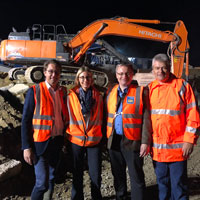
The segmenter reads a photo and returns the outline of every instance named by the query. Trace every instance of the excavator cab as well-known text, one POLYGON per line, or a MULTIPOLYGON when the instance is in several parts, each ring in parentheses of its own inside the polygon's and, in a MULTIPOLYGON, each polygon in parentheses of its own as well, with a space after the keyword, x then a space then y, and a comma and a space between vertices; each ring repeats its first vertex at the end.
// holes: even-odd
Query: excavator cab
POLYGON ((31 65, 44 63, 46 60, 54 58, 59 60, 63 62, 68 62, 69 58, 69 54, 65 52, 64 48, 63 43, 68 41, 75 35, 69 35, 67 34, 64 26, 60 24, 58 25, 45 24, 45 25, 38 24, 34 24, 31 28, 27 28, 26 32, 17 32, 15 28, 14 31, 9 34, 8 40, 3 40, 1 43, 1 49, 0 56, 2 61, 6 63, 13 64, 11 63, 17 64, 28 65, 31 63, 31 65))
POLYGON ((68 33, 67 35, 66 30, 64 26, 65 25, 59 24, 60 25, 44 24, 45 25, 37 24, 33 24, 32 29, 31 27, 32 33, 32 40, 57 40, 61 37, 60 36, 64 37, 68 37, 68 33))
POLYGON ((26 32, 17 32, 17 31, 14 27, 12 33, 11 31, 8 37, 8 40, 60 40, 60 38, 63 38, 63 43, 65 41, 64 38, 68 38, 68 34, 66 32, 64 25, 60 24, 59 25, 45 24, 44 25, 38 24, 33 24, 31 28, 29 27, 27 27, 26 32))
POLYGON ((66 32, 65 27, 61 24, 57 25, 47 24, 42 25, 40 24, 35 24, 30 28, 29 26, 26 30, 26 32, 17 32, 17 30, 13 28, 13 32, 9 33, 8 40, 3 40, 1 43, 1 60, 6 63, 14 67, 9 71, 9 77, 12 79, 17 79, 24 74, 27 81, 35 82, 39 82, 44 79, 43 70, 43 64, 46 60, 51 59, 57 59, 63 62, 68 62, 69 58, 69 53, 66 53, 63 46, 63 42, 70 40, 70 38, 66 32), (16 64, 23 66, 24 67, 16 67, 15 68, 16 64))
POLYGON ((68 61, 68 53, 65 53, 62 43, 67 40, 69 40, 64 26, 60 24, 60 25, 45 24, 45 25, 38 24, 34 24, 30 27, 27 27, 26 32, 18 32, 13 26, 12 31, 8 36, 8 39, 1 42, 1 49, 0 54, 1 60, 4 64, 8 64, 11 68, 8 73, 11 80, 19 79, 24 76, 27 81, 32 83, 33 82, 37 83, 44 80, 43 69, 43 64, 46 60, 58 57, 61 58, 65 57, 68 61))
MULTIPOLYGON (((3 40, 1 43, 0 57, 3 62, 8 64, 13 67, 9 72, 9 78, 14 80, 15 79, 21 79, 21 77, 25 77, 26 81, 29 83, 38 83, 44 80, 43 70, 43 66, 44 62, 50 59, 57 59, 63 65, 63 69, 61 75, 61 82, 64 84, 73 84, 74 82, 75 76, 79 68, 75 66, 71 62, 70 52, 68 52, 64 46, 64 43, 68 43, 76 34, 67 34, 65 27, 61 24, 56 25, 46 24, 43 25, 39 24, 35 24, 31 27, 28 27, 26 32, 17 32, 15 28, 12 33, 9 34, 8 40, 3 40), (19 64, 22 67, 14 67, 19 64)), ((103 86, 107 85, 108 81, 108 77, 105 73, 93 70, 94 78, 97 85, 103 86)))

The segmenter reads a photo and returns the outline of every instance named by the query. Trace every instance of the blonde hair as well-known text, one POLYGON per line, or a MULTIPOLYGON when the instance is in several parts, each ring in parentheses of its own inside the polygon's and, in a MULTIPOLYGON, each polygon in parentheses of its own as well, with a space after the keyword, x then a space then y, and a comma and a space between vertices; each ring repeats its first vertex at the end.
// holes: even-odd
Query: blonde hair
POLYGON ((87 73, 91 74, 92 80, 92 85, 94 81, 93 79, 91 69, 90 71, 89 67, 85 66, 83 66, 80 68, 79 69, 77 72, 75 79, 75 84, 76 86, 80 86, 79 78, 80 74, 84 72, 89 72, 87 73))

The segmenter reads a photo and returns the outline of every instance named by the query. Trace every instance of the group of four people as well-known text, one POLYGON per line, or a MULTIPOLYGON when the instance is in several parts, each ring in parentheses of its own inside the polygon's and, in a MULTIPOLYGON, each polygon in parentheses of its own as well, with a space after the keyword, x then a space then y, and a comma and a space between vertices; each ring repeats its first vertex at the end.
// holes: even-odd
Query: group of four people
POLYGON ((197 140, 200 121, 198 109, 191 86, 185 80, 176 78, 170 71, 170 59, 164 54, 157 54, 152 61, 152 70, 156 79, 146 87, 139 86, 132 82, 134 71, 131 64, 117 64, 116 69, 116 76, 118 83, 109 87, 104 97, 94 86, 91 72, 88 67, 82 67, 78 70, 75 81, 76 86, 68 92, 65 87, 59 86, 61 67, 60 63, 55 60, 47 61, 44 65, 45 82, 35 85, 28 90, 24 106, 22 122, 22 146, 25 161, 31 165, 34 165, 36 180, 31 196, 33 200, 52 199, 55 177, 55 173, 59 157, 63 144, 63 135, 68 139, 72 154, 73 162, 73 178, 71 200, 84 200, 83 186, 84 157, 87 153, 87 158, 91 183, 91 195, 93 200, 102 200, 101 189, 101 146, 105 136, 110 157, 112 173, 114 178, 114 186, 117 200, 128 199, 127 190, 126 167, 128 167, 131 186, 131 199, 138 200, 145 200, 145 184, 143 168, 143 159, 148 153, 152 155, 158 186, 160 200, 177 199, 188 200, 187 177, 187 159, 192 152, 193 147, 197 140))

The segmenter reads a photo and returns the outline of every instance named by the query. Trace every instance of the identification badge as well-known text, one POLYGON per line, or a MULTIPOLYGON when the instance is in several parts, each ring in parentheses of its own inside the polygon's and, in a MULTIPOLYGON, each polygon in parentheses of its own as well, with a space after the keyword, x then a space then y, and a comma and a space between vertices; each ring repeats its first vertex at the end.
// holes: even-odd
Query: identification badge
POLYGON ((127 104, 134 104, 134 97, 128 96, 127 99, 127 104))

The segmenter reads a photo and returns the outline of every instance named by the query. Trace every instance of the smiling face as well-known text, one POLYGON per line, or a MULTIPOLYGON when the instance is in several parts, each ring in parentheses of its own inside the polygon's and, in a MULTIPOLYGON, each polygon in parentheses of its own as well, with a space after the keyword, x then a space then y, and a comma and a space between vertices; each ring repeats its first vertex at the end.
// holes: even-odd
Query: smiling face
POLYGON ((120 88, 122 89, 128 86, 131 82, 134 74, 132 70, 127 66, 123 65, 121 65, 117 67, 116 70, 116 77, 119 83, 120 88))
POLYGON ((93 81, 92 78, 92 74, 89 72, 85 71, 83 72, 78 76, 78 80, 80 85, 83 89, 85 91, 87 91, 90 87, 91 86, 93 81))
POLYGON ((152 71, 155 76, 156 80, 157 80, 161 82, 165 82, 169 77, 170 71, 170 67, 165 64, 167 63, 156 60, 154 60, 152 64, 152 69, 153 69, 152 71))
POLYGON ((59 80, 60 78, 60 74, 61 72, 59 67, 58 67, 54 64, 50 63, 50 65, 49 63, 45 71, 44 72, 45 79, 49 84, 50 85, 51 85, 55 90, 58 85, 59 80))

